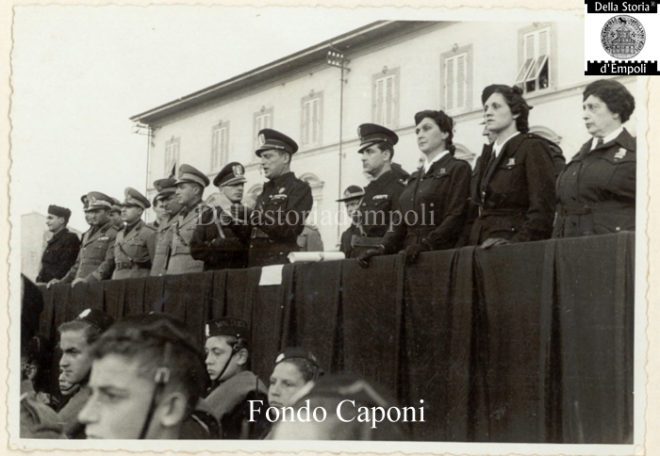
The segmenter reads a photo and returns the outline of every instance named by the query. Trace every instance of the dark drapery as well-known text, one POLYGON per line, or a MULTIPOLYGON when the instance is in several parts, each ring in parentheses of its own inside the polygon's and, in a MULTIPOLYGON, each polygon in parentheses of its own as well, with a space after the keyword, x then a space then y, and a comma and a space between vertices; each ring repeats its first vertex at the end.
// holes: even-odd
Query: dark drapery
POLYGON ((633 387, 634 233, 621 234, 510 245, 484 250, 469 247, 448 251, 422 253, 417 264, 406 266, 400 254, 374 259, 369 269, 361 269, 355 260, 283 266, 281 285, 259 286, 261 269, 227 270, 184 275, 84 284, 72 288, 64 283, 44 289, 44 307, 39 320, 39 332, 55 341, 58 324, 73 318, 86 307, 97 307, 116 317, 153 310, 170 313, 186 322, 203 346, 203 323, 210 318, 229 316, 246 319, 251 325, 252 368, 266 383, 277 353, 287 345, 302 345, 316 353, 325 371, 351 371, 376 382, 403 406, 424 406, 426 421, 409 427, 414 440, 523 442, 628 443, 632 437, 633 387))

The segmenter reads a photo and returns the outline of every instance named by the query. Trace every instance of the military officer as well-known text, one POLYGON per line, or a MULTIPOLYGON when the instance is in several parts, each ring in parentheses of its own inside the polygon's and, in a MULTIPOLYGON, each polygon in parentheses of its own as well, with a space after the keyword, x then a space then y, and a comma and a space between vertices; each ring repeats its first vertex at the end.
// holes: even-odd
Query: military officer
MULTIPOLYGON (((100 192, 91 192, 87 194, 88 205, 84 212, 90 213, 90 222, 93 226, 83 236, 79 253, 75 263, 61 281, 74 285, 80 282, 104 280, 109 279, 112 275, 114 264, 106 260, 107 252, 114 244, 117 232, 109 218, 108 213, 112 204, 112 198, 100 192)), ((56 279, 52 279, 49 286, 60 281, 56 279)))
POLYGON ((160 276, 166 274, 169 258, 173 235, 171 226, 181 209, 181 205, 176 197, 176 179, 169 177, 170 178, 159 179, 154 182, 154 186, 158 192, 156 197, 162 202, 166 216, 158 226, 155 241, 155 249, 150 276, 160 276))
POLYGON ((262 168, 267 181, 264 185, 262 193, 257 197, 255 209, 251 214, 252 231, 249 252, 249 266, 262 266, 286 263, 288 254, 293 251, 298 251, 297 238, 303 230, 305 221, 313 205, 311 189, 308 184, 297 178, 290 168, 292 156, 298 149, 297 142, 277 130, 264 129, 259 132, 260 146, 255 153, 261 160, 262 168))
POLYGON ((201 222, 197 224, 191 242, 191 254, 194 259, 204 261, 204 270, 214 270, 226 268, 243 268, 247 266, 247 256, 251 229, 247 219, 247 210, 242 204, 243 191, 246 180, 244 176, 245 172, 243 165, 238 162, 231 162, 224 167, 213 180, 213 184, 221 191, 214 201, 218 204, 203 211, 201 218, 201 222))
POLYGON ((119 231, 124 228, 124 222, 121 216, 122 207, 121 202, 117 199, 111 196, 112 202, 111 208, 109 212, 109 216, 115 228, 119 231))
POLYGON ((156 230, 140 219, 144 211, 151 206, 147 198, 134 188, 128 187, 125 190, 125 200, 122 206, 122 219, 125 226, 117 235, 112 254, 115 266, 112 280, 149 276, 155 251, 155 240, 156 230))
POLYGON ((355 215, 356 224, 360 225, 362 230, 359 236, 352 237, 352 254, 356 255, 376 246, 382 245, 385 234, 390 227, 393 212, 405 185, 404 181, 399 177, 401 171, 392 172, 392 160, 394 152, 394 146, 399 141, 396 133, 380 125, 367 123, 358 126, 358 133, 361 142, 358 151, 361 156, 364 171, 371 179, 370 183, 365 187, 361 203, 355 215))
POLYGON ((231 318, 222 318, 208 322, 205 328, 206 339, 205 346, 206 357, 205 362, 211 383, 208 394, 204 400, 215 417, 221 424, 224 439, 255 438, 265 433, 268 424, 262 419, 250 419, 250 400, 267 401, 267 389, 261 380, 248 368, 251 354, 249 343, 250 333, 247 321, 231 318))
POLYGON ((345 254, 346 258, 354 258, 353 252, 352 243, 354 236, 361 237, 367 236, 360 224, 356 222, 355 215, 360 205, 365 192, 363 188, 357 185, 350 185, 343 191, 343 197, 337 200, 337 202, 344 202, 348 216, 351 221, 351 225, 342 233, 340 243, 340 250, 345 254))
POLYGON ((74 264, 80 248, 80 241, 76 235, 68 230, 67 225, 72 212, 69 209, 55 205, 49 205, 48 210, 48 214, 46 223, 49 230, 52 234, 42 255, 40 271, 36 279, 36 283, 47 283, 52 279, 61 279, 74 264))
POLYGON ((209 207, 202 201, 204 189, 210 184, 208 177, 202 172, 187 164, 182 164, 179 169, 179 173, 176 183, 176 196, 182 207, 180 212, 172 222, 172 241, 170 251, 170 256, 167 268, 167 274, 176 274, 200 272, 204 270, 204 263, 193 258, 191 254, 191 241, 196 227, 199 222, 202 211, 209 207))

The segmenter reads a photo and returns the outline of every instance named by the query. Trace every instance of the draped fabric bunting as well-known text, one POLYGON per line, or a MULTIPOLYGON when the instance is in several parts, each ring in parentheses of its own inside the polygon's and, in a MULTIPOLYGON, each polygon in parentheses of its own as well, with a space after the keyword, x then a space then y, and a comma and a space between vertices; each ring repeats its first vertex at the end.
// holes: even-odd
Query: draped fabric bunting
POLYGON ((511 442, 630 443, 633 429, 634 233, 621 234, 510 245, 484 250, 468 246, 457 250, 423 253, 415 265, 405 265, 403 255, 374 258, 369 269, 361 269, 355 260, 284 265, 280 285, 259 286, 261 269, 227 270, 185 275, 84 284, 72 288, 64 283, 42 290, 45 304, 39 320, 40 333, 55 342, 58 326, 88 307, 100 308, 115 317, 154 310, 171 314, 185 322, 203 346, 205 321, 227 315, 248 320, 252 332, 251 349, 252 369, 267 383, 276 355, 286 346, 301 345, 316 353, 325 372, 352 371, 376 383, 400 405, 424 408, 426 422, 407 427, 414 440, 511 442))

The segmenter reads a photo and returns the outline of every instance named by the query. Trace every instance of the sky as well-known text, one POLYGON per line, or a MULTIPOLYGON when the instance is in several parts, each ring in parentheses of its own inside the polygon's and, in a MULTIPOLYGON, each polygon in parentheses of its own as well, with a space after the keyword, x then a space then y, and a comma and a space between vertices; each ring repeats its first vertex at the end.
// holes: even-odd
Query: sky
POLYGON ((214 6, 87 7, 61 6, 24 6, 16 8, 11 59, 13 96, 11 102, 12 139, 11 210, 14 216, 35 211, 45 214, 49 204, 57 204, 72 209, 71 227, 84 231, 86 227, 79 196, 96 189, 122 200, 124 187, 131 186, 145 192, 147 137, 136 133, 129 117, 379 19, 374 13, 316 8, 234 8, 214 6))

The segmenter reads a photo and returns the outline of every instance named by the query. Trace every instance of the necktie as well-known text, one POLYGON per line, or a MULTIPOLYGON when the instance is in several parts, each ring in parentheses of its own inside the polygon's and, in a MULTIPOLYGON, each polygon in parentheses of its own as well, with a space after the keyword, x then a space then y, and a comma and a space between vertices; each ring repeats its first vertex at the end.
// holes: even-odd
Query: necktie
POLYGON ((599 137, 596 144, 595 148, 597 148, 601 147, 604 143, 604 139, 601 137, 599 137))

